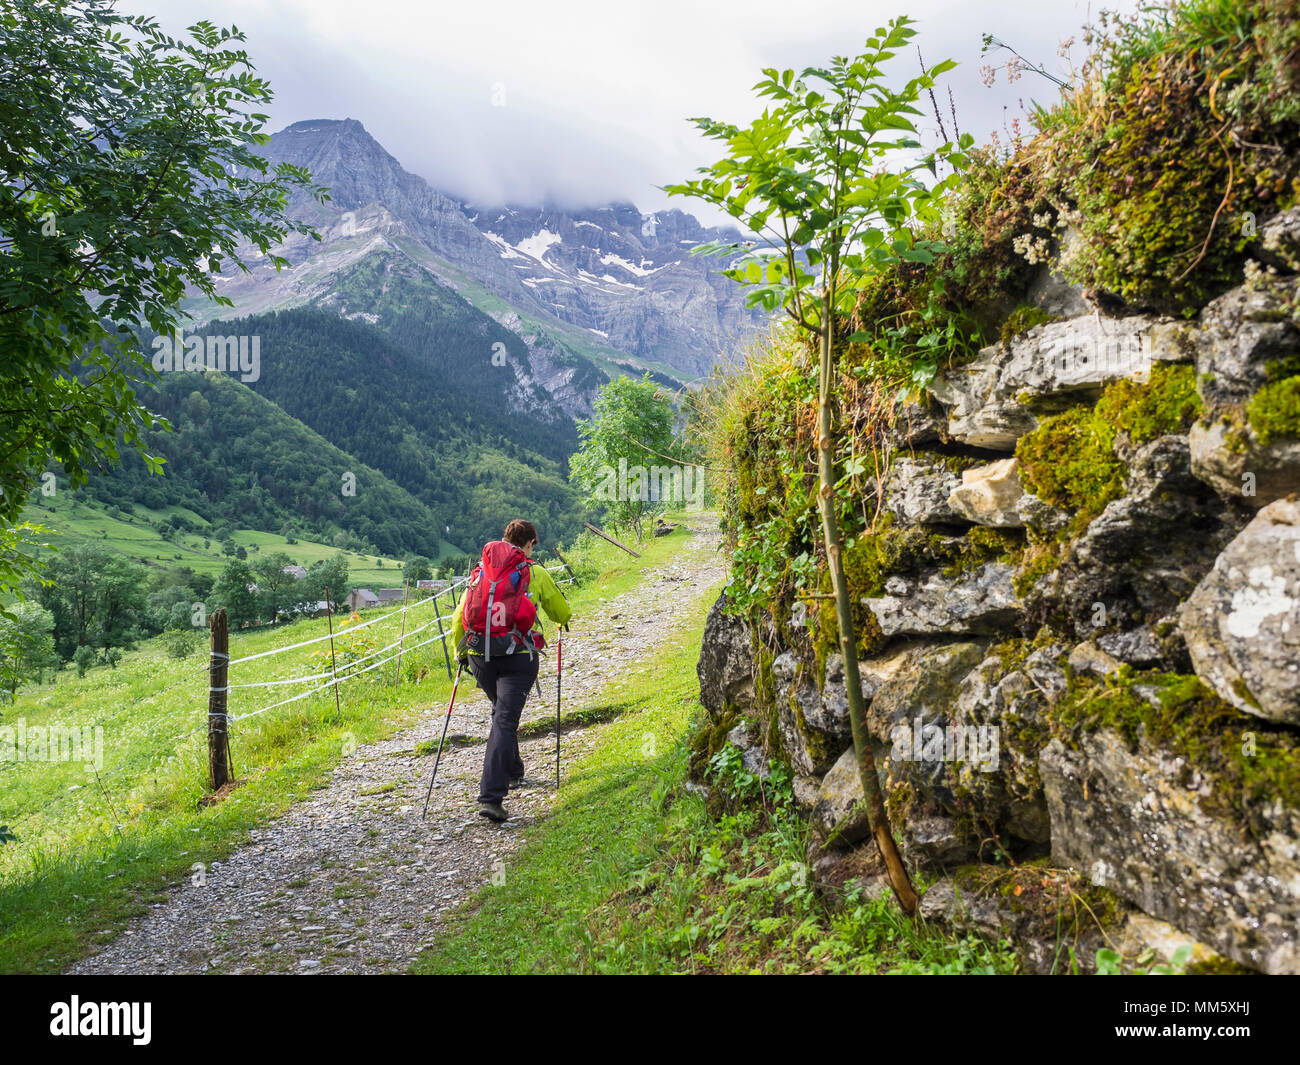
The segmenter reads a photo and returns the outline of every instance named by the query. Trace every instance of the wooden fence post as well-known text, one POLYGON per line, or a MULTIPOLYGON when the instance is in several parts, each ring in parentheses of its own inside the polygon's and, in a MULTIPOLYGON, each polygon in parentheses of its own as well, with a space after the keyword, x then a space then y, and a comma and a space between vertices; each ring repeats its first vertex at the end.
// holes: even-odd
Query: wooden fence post
POLYGON ((218 790, 232 779, 228 723, 228 676, 229 654, 227 614, 223 607, 212 612, 210 621, 209 713, 208 734, 210 784, 214 791, 218 790))
POLYGON ((576 575, 558 549, 554 549, 554 553, 565 569, 568 572, 571 579, 576 582, 576 575))
POLYGON ((636 558, 641 558, 640 554, 620 542, 590 523, 584 522, 585 528, 606 540, 636 558))

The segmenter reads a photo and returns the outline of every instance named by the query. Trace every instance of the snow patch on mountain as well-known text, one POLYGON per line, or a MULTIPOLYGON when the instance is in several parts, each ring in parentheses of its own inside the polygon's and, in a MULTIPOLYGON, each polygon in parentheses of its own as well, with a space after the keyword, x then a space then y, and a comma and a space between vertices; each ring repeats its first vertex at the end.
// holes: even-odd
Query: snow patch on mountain
POLYGON ((635 265, 617 254, 608 253, 599 260, 604 265, 615 264, 636 276, 643 277, 651 275, 661 270, 663 266, 646 269, 643 265, 650 260, 642 258, 641 265, 635 265))
POLYGON ((544 228, 540 232, 519 242, 514 246, 516 250, 539 261, 545 261, 545 255, 551 247, 561 242, 561 236, 544 228))

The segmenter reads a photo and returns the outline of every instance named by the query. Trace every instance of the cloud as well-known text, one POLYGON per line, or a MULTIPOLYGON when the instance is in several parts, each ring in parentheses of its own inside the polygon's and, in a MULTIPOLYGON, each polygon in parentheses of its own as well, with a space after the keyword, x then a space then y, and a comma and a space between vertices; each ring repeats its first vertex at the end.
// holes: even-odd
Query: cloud
MULTIPOLYGON (((553 200, 568 205, 630 200, 649 210, 675 205, 706 217, 701 205, 667 199, 655 186, 684 179, 721 153, 687 121, 695 115, 745 123, 762 109, 750 90, 764 66, 800 68, 857 51, 873 29, 901 10, 901 4, 866 0, 751 0, 741 8, 682 0, 634 0, 613 6, 605 0, 567 0, 562 5, 508 0, 453 5, 383 0, 281 0, 155 0, 147 5, 170 33, 202 18, 243 29, 256 68, 276 89, 271 129, 313 118, 357 118, 404 166, 453 196, 483 202, 553 200)), ((927 64, 951 57, 962 64, 949 75, 961 128, 981 141, 1028 108, 1031 96, 1046 104, 1056 97, 1055 87, 1034 73, 987 89, 979 79, 981 34, 992 33, 1057 73, 1067 72, 1056 48, 1087 20, 1087 3, 1014 0, 993 6, 943 0, 914 0, 908 5, 927 64)), ((900 79, 916 73, 918 59, 913 51, 894 60, 900 79)), ((125 0, 124 9, 145 11, 142 0, 125 0)), ((1111 6, 1132 11, 1137 0, 1122 0, 1111 6)))

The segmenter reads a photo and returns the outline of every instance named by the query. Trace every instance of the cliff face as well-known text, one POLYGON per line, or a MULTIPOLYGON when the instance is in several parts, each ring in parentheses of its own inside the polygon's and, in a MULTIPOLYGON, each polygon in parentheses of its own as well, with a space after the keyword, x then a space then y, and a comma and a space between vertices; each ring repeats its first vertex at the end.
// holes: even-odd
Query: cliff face
POLYGON ((737 231, 703 227, 693 216, 673 209, 644 215, 631 203, 584 210, 515 206, 467 208, 475 225, 498 247, 502 265, 554 316, 590 331, 618 349, 681 370, 685 377, 705 375, 736 339, 756 327, 758 316, 744 307, 743 291, 718 273, 720 259, 692 254, 692 248, 715 239, 740 239, 737 231))
MULTIPOLYGON (((1086 896, 1097 920, 1078 925, 1069 949, 1083 969, 1103 944, 1140 952, 1181 933, 1200 941, 1197 958, 1217 955, 1267 973, 1300 973, 1300 393, 1300 209, 1291 208, 1265 225, 1242 283, 1208 303, 1193 320, 1090 312, 1037 326, 983 349, 966 364, 943 373, 884 442, 885 461, 862 492, 881 501, 873 523, 846 548, 845 567, 860 610, 859 645, 868 727, 896 833, 910 866, 938 879, 922 905, 927 916, 1013 938, 1029 971, 1062 970, 1054 916, 1086 896)), ((810 863, 830 883, 868 840, 849 729, 842 663, 816 606, 731 616, 723 598, 710 617, 699 674, 714 747, 729 739, 756 765, 779 756, 799 775, 796 791, 818 839, 810 863)), ((1055 307, 1080 309, 1078 294, 1055 285, 1055 307)))

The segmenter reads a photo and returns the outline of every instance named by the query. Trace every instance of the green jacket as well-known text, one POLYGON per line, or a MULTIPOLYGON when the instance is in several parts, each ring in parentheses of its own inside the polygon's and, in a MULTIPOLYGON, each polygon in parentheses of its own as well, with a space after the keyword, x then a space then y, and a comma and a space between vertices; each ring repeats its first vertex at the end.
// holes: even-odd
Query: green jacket
MULTIPOLYGON (((572 615, 569 605, 562 595, 550 573, 540 563, 530 561, 529 589, 526 596, 558 625, 567 625, 572 615)), ((452 625, 451 646, 458 655, 478 652, 467 652, 460 647, 464 637, 463 610, 469 590, 467 586, 456 608, 452 625)), ((542 631, 540 610, 533 631, 542 631)))

